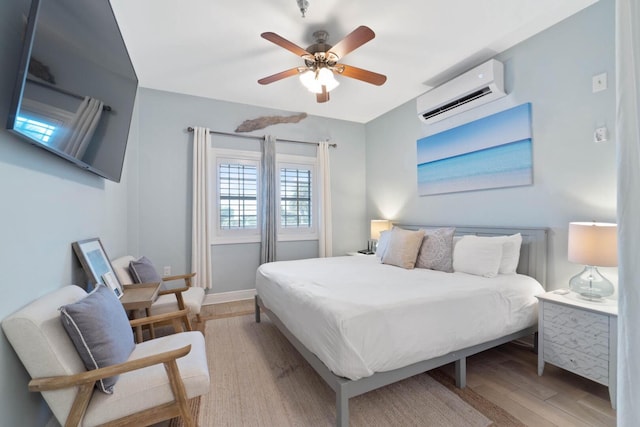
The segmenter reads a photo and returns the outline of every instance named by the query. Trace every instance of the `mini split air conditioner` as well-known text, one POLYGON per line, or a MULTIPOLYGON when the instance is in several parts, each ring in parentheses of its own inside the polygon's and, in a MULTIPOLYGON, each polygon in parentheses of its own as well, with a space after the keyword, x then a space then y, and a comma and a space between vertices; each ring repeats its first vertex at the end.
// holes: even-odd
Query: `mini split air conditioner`
POLYGON ((417 109, 420 119, 427 123, 433 123, 451 116, 474 108, 505 96, 503 81, 504 77, 503 64, 496 60, 492 59, 429 91, 417 98, 417 109))

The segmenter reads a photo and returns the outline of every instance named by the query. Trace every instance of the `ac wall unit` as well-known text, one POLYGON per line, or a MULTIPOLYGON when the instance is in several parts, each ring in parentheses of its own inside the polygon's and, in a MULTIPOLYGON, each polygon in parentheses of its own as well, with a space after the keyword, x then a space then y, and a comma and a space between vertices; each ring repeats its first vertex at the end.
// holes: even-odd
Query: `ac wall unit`
POLYGON ((502 62, 492 59, 429 91, 417 98, 417 109, 420 119, 427 123, 433 123, 500 98, 506 96, 504 89, 504 68, 502 62))

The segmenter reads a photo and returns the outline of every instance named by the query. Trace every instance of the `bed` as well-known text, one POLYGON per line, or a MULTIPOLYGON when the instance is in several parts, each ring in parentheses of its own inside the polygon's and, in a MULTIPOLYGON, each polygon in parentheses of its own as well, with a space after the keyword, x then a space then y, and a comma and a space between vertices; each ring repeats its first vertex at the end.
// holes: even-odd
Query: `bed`
MULTIPOLYGON (((336 393, 336 426, 349 426, 348 399, 353 397, 455 361, 456 386, 464 388, 466 379, 466 357, 504 343, 536 333, 538 300, 533 296, 543 292, 546 281, 547 228, 455 227, 456 236, 472 235, 488 237, 520 234, 522 238, 516 274, 487 278, 459 272, 449 273, 418 268, 406 269, 383 264, 374 256, 353 256, 268 263, 259 268, 256 275, 256 322, 260 322, 260 310, 264 312, 336 393)), ((436 227, 397 225, 405 230, 432 229, 436 227)))

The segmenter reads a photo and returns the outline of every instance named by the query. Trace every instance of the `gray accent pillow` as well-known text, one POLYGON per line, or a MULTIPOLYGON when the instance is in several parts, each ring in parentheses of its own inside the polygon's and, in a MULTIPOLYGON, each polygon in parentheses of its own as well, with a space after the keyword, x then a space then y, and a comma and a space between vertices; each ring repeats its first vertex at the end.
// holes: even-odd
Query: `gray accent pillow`
MULTIPOLYGON (((72 304, 60 307, 62 324, 72 341, 86 368, 91 370, 125 362, 129 357, 135 346, 133 335, 126 312, 117 297, 110 289, 103 285, 98 285, 96 289, 85 298, 72 304)), ((95 386, 101 391, 110 395, 119 376, 114 376, 98 381, 95 386)))
POLYGON ((162 278, 157 272, 150 260, 143 256, 137 260, 131 261, 129 267, 130 273, 135 283, 158 283, 162 282, 162 278))
POLYGON ((453 258, 453 236, 455 232, 455 228, 449 226, 448 228, 428 229, 424 229, 425 234, 416 262, 416 268, 423 268, 447 272, 453 272, 452 260, 453 258))

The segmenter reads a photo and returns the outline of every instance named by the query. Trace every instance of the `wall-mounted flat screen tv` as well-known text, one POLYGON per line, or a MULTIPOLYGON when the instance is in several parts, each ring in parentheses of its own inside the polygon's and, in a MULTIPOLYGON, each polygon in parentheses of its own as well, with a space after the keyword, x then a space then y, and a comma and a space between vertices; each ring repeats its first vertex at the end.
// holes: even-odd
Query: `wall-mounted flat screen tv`
POLYGON ((6 127, 21 136, 27 141, 67 160, 82 168, 115 182, 120 181, 137 88, 138 80, 113 12, 108 0, 25 0, 24 11, 25 32, 23 49, 17 81, 6 127))

